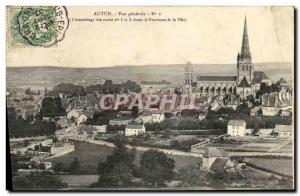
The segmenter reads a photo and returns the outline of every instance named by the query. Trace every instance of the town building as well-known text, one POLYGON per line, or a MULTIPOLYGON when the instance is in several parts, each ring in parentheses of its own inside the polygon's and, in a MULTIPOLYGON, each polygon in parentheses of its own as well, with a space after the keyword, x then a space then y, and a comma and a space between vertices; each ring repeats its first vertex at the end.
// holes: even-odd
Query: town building
POLYGON ((165 116, 163 111, 149 110, 148 111, 144 111, 139 117, 141 119, 142 119, 144 123, 160 123, 164 121, 165 120, 165 116))
POLYGON ((231 120, 228 122, 227 133, 228 134, 233 137, 238 137, 247 135, 246 134, 246 121, 244 120, 231 120))
POLYGON ((144 124, 138 124, 130 123, 126 125, 125 130, 125 136, 135 136, 145 133, 145 128, 144 124))
POLYGON ((141 93, 144 94, 157 94, 161 93, 166 94, 174 93, 176 87, 171 83, 165 80, 161 81, 142 81, 141 84, 141 93))
POLYGON ((223 149, 219 149, 215 147, 210 147, 208 148, 207 148, 203 155, 202 160, 202 168, 206 170, 214 171, 215 172, 227 170, 234 169, 235 165, 233 161, 230 158, 224 151, 223 149))
POLYGON ((109 120, 109 125, 114 126, 126 125, 133 120, 131 119, 133 118, 119 116, 118 117, 113 119, 109 120))
POLYGON ((278 83, 281 88, 288 89, 289 87, 288 83, 284 78, 280 78, 277 83, 278 83))
POLYGON ((264 116, 277 116, 282 114, 283 115, 290 114, 283 111, 291 111, 292 107, 292 95, 291 91, 286 91, 285 89, 281 89, 279 92, 275 92, 268 94, 264 94, 262 97, 262 103, 261 108, 263 117, 264 116))

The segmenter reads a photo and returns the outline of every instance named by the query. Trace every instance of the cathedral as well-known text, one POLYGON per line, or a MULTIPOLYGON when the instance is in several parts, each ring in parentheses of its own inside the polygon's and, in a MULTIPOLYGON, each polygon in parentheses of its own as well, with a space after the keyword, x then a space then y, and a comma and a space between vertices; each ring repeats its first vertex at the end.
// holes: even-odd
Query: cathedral
POLYGON ((245 17, 244 26, 242 44, 240 53, 238 53, 237 58, 236 74, 233 76, 197 76, 195 82, 193 75, 194 74, 192 65, 189 61, 185 68, 185 83, 184 87, 186 93, 196 93, 202 95, 215 95, 236 94, 240 95, 241 98, 245 98, 249 95, 254 95, 256 91, 260 88, 260 84, 263 82, 271 82, 264 72, 258 71, 254 71, 254 64, 252 63, 252 59, 250 50, 248 34, 247 29, 247 21, 245 17))

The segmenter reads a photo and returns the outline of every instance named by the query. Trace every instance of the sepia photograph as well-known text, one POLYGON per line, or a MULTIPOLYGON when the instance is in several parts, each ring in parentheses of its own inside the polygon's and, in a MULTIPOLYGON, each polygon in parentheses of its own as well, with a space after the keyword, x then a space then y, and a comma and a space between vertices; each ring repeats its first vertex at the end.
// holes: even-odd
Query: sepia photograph
POLYGON ((295 116, 295 8, 291 6, 110 6, 68 6, 46 5, 6 6, 6 129, 7 191, 90 191, 94 192, 153 191, 294 191, 296 179, 295 116))

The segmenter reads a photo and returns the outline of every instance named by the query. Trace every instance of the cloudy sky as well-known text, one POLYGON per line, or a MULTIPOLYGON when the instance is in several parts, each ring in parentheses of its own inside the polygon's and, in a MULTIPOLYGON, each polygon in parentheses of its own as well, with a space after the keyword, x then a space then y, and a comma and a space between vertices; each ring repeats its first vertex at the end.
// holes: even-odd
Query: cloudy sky
MULTIPOLYGON (((237 54, 241 47, 244 17, 247 17, 249 39, 253 62, 293 62, 294 40, 294 11, 292 7, 174 7, 78 7, 67 7, 70 20, 70 24, 64 39, 55 46, 50 48, 34 47, 13 47, 7 44, 7 66, 54 66, 77 67, 97 67, 123 65, 175 64, 180 64, 190 61, 194 63, 207 64, 205 63, 220 64, 235 63, 237 54), (71 20, 75 18, 106 18, 99 16, 93 16, 94 11, 110 11, 114 13, 121 12, 156 12, 162 15, 151 18, 185 18, 186 22, 76 22, 71 20)), ((139 18, 149 18, 149 16, 144 16, 139 18)), ((8 28, 8 41, 10 36, 8 28)))

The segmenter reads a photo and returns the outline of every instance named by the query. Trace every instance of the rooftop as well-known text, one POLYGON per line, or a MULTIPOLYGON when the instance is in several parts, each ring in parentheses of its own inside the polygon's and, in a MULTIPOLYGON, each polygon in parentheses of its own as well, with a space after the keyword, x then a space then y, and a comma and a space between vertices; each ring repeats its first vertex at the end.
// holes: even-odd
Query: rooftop
POLYGON ((244 120, 230 120, 228 123, 228 125, 237 126, 246 126, 246 121, 244 120))
POLYGON ((126 128, 131 129, 141 129, 145 126, 142 124, 128 124, 127 123, 126 128))
POLYGON ((287 81, 283 78, 281 77, 279 81, 277 82, 282 83, 288 84, 287 83, 287 81))
POLYGON ((266 76, 265 72, 261 71, 254 71, 253 75, 253 79, 252 82, 255 83, 260 83, 264 80, 268 80, 269 79, 267 75, 266 76))
POLYGON ((203 155, 203 157, 209 158, 212 157, 227 157, 227 156, 224 150, 223 149, 219 149, 215 147, 211 147, 207 148, 203 155))
POLYGON ((197 76, 197 81, 236 81, 236 76, 197 76))
POLYGON ((225 167, 229 159, 230 158, 224 158, 226 159, 222 158, 217 158, 213 163, 210 168, 210 170, 217 171, 222 171, 225 167))

